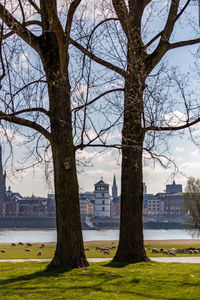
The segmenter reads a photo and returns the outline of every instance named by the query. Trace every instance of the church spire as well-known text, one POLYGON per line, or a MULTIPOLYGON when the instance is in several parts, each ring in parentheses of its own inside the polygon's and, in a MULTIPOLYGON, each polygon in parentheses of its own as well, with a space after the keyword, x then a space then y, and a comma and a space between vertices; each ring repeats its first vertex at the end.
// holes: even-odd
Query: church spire
POLYGON ((3 171, 2 162, 2 147, 0 143, 0 175, 3 175, 3 171))
POLYGON ((112 189, 112 195, 113 199, 115 197, 117 197, 117 189, 116 178, 114 174, 112 189))
POLYGON ((2 158, 2 147, 0 143, 0 202, 2 202, 6 201, 6 184, 5 186, 6 178, 6 173, 3 174, 2 158))

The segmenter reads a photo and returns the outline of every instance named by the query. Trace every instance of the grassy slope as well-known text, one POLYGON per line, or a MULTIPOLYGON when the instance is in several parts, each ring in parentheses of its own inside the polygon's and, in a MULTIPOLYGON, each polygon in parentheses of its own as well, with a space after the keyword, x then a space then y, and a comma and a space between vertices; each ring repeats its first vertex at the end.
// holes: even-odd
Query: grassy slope
POLYGON ((97 264, 93 264, 89 267, 84 269, 76 269, 65 272, 45 271, 47 263, 28 262, 30 263, 0 263, 0 298, 5 300, 20 299, 82 299, 93 299, 97 300, 110 299, 108 300, 117 299, 123 300, 136 299, 160 299, 158 300, 185 299, 200 300, 200 278, 199 265, 173 264, 168 264, 152 262, 125 266, 109 266, 105 263, 97 264))
MULTIPOLYGON (((14 247, 10 245, 6 244, 4 245, 0 245, 0 250, 2 249, 6 250, 6 253, 0 253, 0 259, 4 259, 21 258, 25 259, 28 258, 38 258, 37 254, 40 251, 42 251, 42 255, 38 257, 40 258, 52 258, 55 250, 55 244, 48 244, 42 249, 40 249, 40 244, 35 244, 31 247, 26 247, 32 250, 29 252, 25 252, 25 246, 18 245, 14 247)), ((182 248, 187 248, 191 247, 200 249, 200 245, 198 242, 190 244, 186 242, 184 243, 179 243, 178 241, 174 241, 170 243, 167 243, 163 241, 158 242, 154 241, 148 241, 145 245, 146 250, 148 256, 163 256, 162 252, 157 254, 152 254, 152 248, 162 248, 166 249, 177 248, 175 249, 182 248)), ((115 253, 116 249, 111 250, 111 255, 109 256, 100 252, 96 250, 96 246, 104 247, 109 246, 117 246, 117 242, 105 241, 100 242, 86 242, 84 246, 91 250, 85 252, 88 258, 109 257, 113 257, 115 253)), ((190 254, 177 254, 177 256, 187 256, 190 254)), ((200 256, 200 253, 199 255, 196 256, 200 256)))

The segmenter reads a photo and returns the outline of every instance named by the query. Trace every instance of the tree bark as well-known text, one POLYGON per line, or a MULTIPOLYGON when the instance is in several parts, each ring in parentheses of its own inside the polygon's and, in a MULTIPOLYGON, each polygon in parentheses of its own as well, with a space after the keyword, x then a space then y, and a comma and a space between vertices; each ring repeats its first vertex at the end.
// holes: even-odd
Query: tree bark
MULTIPOLYGON (((117 252, 114 258, 114 261, 117 261, 129 263, 134 263, 138 262, 147 261, 148 259, 145 251, 143 239, 142 205, 143 201, 142 171, 142 143, 138 143, 136 148, 124 148, 122 152, 123 157, 122 162, 121 202, 120 231, 119 244, 117 252)), ((127 134, 123 137, 126 138, 127 134)), ((136 146, 134 143, 133 147, 136 146)))
POLYGON ((56 40, 53 33, 47 33, 40 46, 42 59, 48 84, 49 104, 50 119, 51 133, 53 141, 51 145, 53 158, 54 170, 54 181, 56 206, 57 228, 57 242, 55 254, 50 266, 55 267, 70 268, 87 266, 88 264, 84 251, 80 213, 79 197, 79 193, 76 168, 75 151, 73 143, 72 130, 71 105, 70 98, 70 88, 68 72, 68 66, 67 45, 66 48, 66 57, 60 57, 56 40))
POLYGON ((75 156, 73 149, 73 145, 69 145, 68 138, 64 133, 62 137, 58 137, 57 142, 52 148, 54 167, 54 176, 55 190, 56 206, 57 228, 57 241, 55 254, 50 266, 61 267, 83 267, 88 265, 85 255, 82 236, 82 232, 80 215, 79 198, 77 177, 76 173, 75 156), (70 147, 73 151, 68 151, 70 147), (64 166, 66 162, 67 167, 64 166))
POLYGON ((141 54, 137 57, 137 53, 132 51, 128 47, 128 59, 127 74, 125 82, 125 93, 124 116, 124 122, 122 134, 122 159, 121 194, 121 208, 120 231, 119 246, 113 261, 117 261, 129 263, 134 263, 148 260, 144 247, 143 236, 142 207, 143 209, 143 188, 142 159, 144 136, 144 131, 142 121, 144 108, 143 107, 143 94, 145 83, 145 70, 141 54))

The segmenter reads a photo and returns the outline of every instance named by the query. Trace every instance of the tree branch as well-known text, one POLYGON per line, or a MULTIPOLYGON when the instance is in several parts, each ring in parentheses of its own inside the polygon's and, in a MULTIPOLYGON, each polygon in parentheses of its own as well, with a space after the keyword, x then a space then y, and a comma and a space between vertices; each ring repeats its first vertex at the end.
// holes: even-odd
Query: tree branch
POLYGON ((27 88, 29 86, 36 83, 41 83, 41 82, 46 84, 48 82, 46 80, 38 79, 40 80, 36 80, 28 83, 22 87, 17 91, 13 94, 12 93, 12 98, 13 98, 23 90, 27 88))
POLYGON ((104 20, 99 23, 94 27, 89 36, 87 44, 87 48, 88 50, 89 43, 92 37, 92 36, 97 28, 106 22, 114 20, 112 21, 119 21, 119 19, 117 18, 108 18, 104 20))
MULTIPOLYGON (((42 27, 42 23, 40 21, 34 20, 29 20, 31 21, 27 21, 21 25, 23 26, 27 27, 25 26, 36 25, 42 27)), ((9 37, 14 34, 16 33, 12 31, 8 32, 7 34, 3 35, 3 39, 5 39, 9 37)))
POLYGON ((152 54, 149 55, 146 60, 147 69, 147 73, 150 73, 152 70, 162 58, 168 50, 169 48, 169 40, 171 36, 177 17, 177 13, 179 5, 180 0, 171 0, 171 3, 169 12, 165 27, 163 31, 162 32, 160 40, 158 45, 152 54))
POLYGON ((32 33, 24 26, 19 22, 18 22, 16 18, 14 18, 6 8, 1 4, 0 5, 0 17, 5 24, 9 27, 12 32, 14 32, 20 37, 28 44, 38 52, 39 52, 38 37, 37 37, 32 33))
POLYGON ((196 39, 184 41, 181 41, 169 44, 169 50, 185 46, 194 45, 200 43, 200 38, 196 39))
POLYGON ((18 111, 12 113, 7 115, 8 116, 17 116, 17 115, 29 112, 40 112, 48 116, 49 117, 51 113, 47 111, 43 108, 39 108, 39 107, 37 108, 31 108, 25 109, 18 111))
POLYGON ((90 105, 102 97, 110 93, 120 91, 124 91, 124 90, 123 88, 119 88, 117 89, 109 90, 103 93, 87 103, 79 106, 73 109, 72 108, 72 112, 74 111, 76 112, 89 105, 90 105))
POLYGON ((23 126, 28 127, 35 130, 39 132, 44 136, 52 143, 53 143, 53 139, 51 133, 50 133, 40 125, 36 123, 29 120, 24 119, 22 118, 7 114, 1 111, 0 112, 0 120, 3 120, 8 121, 15 124, 23 126))
POLYGON ((18 0, 20 8, 22 14, 23 24, 25 21, 25 15, 21 1, 22 0, 18 0))
POLYGON ((186 124, 179 126, 168 126, 164 127, 154 126, 150 126, 145 128, 145 131, 173 131, 185 129, 190 127, 198 123, 199 121, 200 123, 200 117, 199 117, 193 121, 192 120, 191 122, 187 121, 186 124))
POLYGON ((82 0, 73 0, 70 5, 67 16, 67 20, 65 28, 65 31, 67 42, 70 36, 71 28, 73 20, 74 15, 76 10, 78 6, 82 0))
MULTIPOLYGON (((145 45, 145 48, 147 48, 155 41, 163 34, 164 30, 163 30, 160 32, 152 39, 145 45)), ((184 6, 174 20, 174 25, 175 23, 180 17, 187 7, 191 1, 192 0, 188 0, 184 6)))
POLYGON ((66 53, 67 55, 66 48, 66 39, 62 25, 58 17, 55 4, 53 0, 45 0, 45 5, 47 9, 48 15, 49 20, 48 20, 50 25, 55 33, 58 44, 59 53, 60 63, 60 69, 62 72, 65 68, 66 64, 66 53))
POLYGON ((39 7, 37 5, 33 0, 28 0, 28 1, 35 9, 40 15, 41 11, 39 7))
POLYGON ((121 68, 114 65, 98 57, 91 52, 85 48, 80 44, 71 38, 69 38, 69 42, 77 48, 83 53, 96 62, 103 66, 108 68, 113 71, 117 72, 119 74, 124 77, 126 76, 126 71, 122 69, 121 68))
POLYGON ((126 4, 124 0, 112 0, 112 3, 116 13, 120 22, 124 32, 129 40, 130 41, 131 41, 130 36, 130 29, 131 27, 129 21, 129 13, 126 4))
POLYGON ((0 76, 0 90, 2 86, 1 83, 2 79, 4 78, 6 73, 5 70, 4 62, 2 54, 2 49, 4 48, 2 48, 3 32, 3 25, 2 23, 0 30, 1 28, 0 33, 0 61, 1 65, 2 73, 0 76))

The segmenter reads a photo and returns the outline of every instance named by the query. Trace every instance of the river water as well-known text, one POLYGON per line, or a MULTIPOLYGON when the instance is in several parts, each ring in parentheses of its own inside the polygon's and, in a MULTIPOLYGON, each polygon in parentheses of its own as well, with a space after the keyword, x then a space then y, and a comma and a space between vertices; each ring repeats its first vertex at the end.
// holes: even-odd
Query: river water
MULTIPOLYGON (((34 243, 47 242, 56 242, 56 230, 0 230, 0 243, 16 243, 21 242, 25 243, 30 242, 34 243)), ((144 230, 144 240, 159 240, 180 239, 196 239, 197 237, 192 234, 190 230, 179 230, 176 229, 172 230, 144 230)), ((84 241, 112 240, 119 240, 119 230, 83 230, 83 235, 84 241)))

